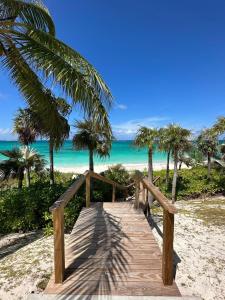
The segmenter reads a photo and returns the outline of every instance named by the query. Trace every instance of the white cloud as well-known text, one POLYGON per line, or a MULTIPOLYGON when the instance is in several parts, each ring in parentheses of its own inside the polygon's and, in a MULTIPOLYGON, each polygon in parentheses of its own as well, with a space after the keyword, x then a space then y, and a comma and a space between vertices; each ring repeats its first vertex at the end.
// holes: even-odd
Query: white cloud
POLYGON ((13 131, 9 128, 0 128, 0 135, 2 135, 11 134, 12 132, 13 131))
POLYGON ((11 141, 16 139, 16 135, 13 133, 12 129, 8 128, 0 128, 0 140, 4 140, 11 141))
POLYGON ((126 110, 127 108, 127 106, 126 105, 117 103, 115 106, 115 108, 123 110, 126 110))
POLYGON ((127 138, 131 138, 135 135, 137 131, 140 126, 146 126, 151 128, 159 126, 159 122, 160 123, 169 119, 163 117, 159 117, 155 116, 153 117, 145 118, 141 119, 137 119, 131 120, 118 124, 114 124, 112 125, 113 131, 115 136, 127 138))
POLYGON ((2 93, 0 91, 0 100, 4 100, 8 98, 8 95, 4 93, 2 93))

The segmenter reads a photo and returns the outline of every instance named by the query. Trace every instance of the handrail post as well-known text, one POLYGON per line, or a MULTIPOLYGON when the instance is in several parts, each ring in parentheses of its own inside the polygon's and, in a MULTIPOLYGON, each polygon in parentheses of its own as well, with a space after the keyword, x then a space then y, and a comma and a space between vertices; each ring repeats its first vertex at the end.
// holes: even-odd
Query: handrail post
POLYGON ((55 283, 62 283, 64 279, 65 264, 65 260, 64 239, 64 208, 58 208, 53 210, 53 217, 54 237, 54 259, 55 279, 55 283))
POLYGON ((113 184, 112 187, 112 202, 115 202, 116 188, 115 184, 113 184))
POLYGON ((139 198, 140 188, 140 184, 139 180, 136 180, 135 185, 136 186, 135 193, 135 207, 136 209, 139 208, 139 198))
POLYGON ((89 173, 86 177, 86 206, 87 208, 90 207, 90 203, 91 191, 91 177, 89 173))
POLYGON ((164 285, 172 285, 173 283, 173 249, 174 229, 174 214, 170 213, 165 208, 163 211, 163 246, 162 267, 162 277, 164 285))

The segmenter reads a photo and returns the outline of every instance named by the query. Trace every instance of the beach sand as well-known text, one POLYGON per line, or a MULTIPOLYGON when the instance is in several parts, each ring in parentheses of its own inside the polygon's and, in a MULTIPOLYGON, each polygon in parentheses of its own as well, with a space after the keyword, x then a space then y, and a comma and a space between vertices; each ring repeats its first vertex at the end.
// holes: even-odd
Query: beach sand
MULTIPOLYGON (((81 166, 61 167, 57 167, 56 165, 55 169, 61 172, 66 173, 84 173, 87 169, 88 171, 88 165, 84 165, 86 166, 81 166)), ((148 166, 147 163, 145 164, 123 164, 123 165, 128 171, 132 171, 137 170, 142 171, 147 170, 148 166)), ((106 170, 110 167, 117 165, 115 164, 102 164, 100 165, 95 165, 94 167, 94 171, 98 173, 106 170)), ((153 165, 153 169, 156 170, 161 170, 166 169, 166 163, 154 163, 153 165)), ((170 169, 173 169, 173 163, 170 163, 170 169)), ((182 168, 188 168, 184 165, 182 165, 182 168)))

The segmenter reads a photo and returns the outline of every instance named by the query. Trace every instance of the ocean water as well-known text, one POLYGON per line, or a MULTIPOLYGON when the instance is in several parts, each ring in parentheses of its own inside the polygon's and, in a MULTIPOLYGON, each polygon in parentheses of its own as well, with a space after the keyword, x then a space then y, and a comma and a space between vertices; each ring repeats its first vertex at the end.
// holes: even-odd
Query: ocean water
MULTIPOLYGON (((139 149, 133 146, 132 141, 122 141, 114 141, 112 147, 111 152, 109 158, 100 159, 99 157, 95 156, 94 161, 95 165, 114 164, 140 164, 147 163, 147 148, 139 149)), ((88 165, 88 150, 76 151, 73 149, 72 142, 68 140, 59 151, 55 152, 54 158, 56 167, 79 167, 88 165)), ((43 155, 48 162, 48 141, 37 141, 30 146, 36 150, 43 155)), ((0 150, 9 150, 20 145, 17 141, 0 141, 0 150)), ((166 161, 166 157, 165 153, 159 152, 156 148, 153 158, 154 163, 163 163, 166 161)), ((0 155, 0 160, 5 159, 4 156, 0 155)))

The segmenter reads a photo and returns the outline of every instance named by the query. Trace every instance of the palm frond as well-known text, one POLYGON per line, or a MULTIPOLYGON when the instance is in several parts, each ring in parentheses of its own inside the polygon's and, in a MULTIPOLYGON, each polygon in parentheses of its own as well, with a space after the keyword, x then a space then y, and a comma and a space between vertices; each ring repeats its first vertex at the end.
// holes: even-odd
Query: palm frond
POLYGON ((15 19, 19 19, 19 21, 23 23, 31 26, 42 31, 47 32, 54 36, 55 32, 55 28, 54 23, 47 8, 43 4, 41 1, 34 1, 14 0, 0 0, 0 11, 1 9, 0 17, 0 21, 15 19))
POLYGON ((85 111, 91 111, 96 100, 100 101, 106 108, 111 106, 112 101, 112 97, 109 89, 92 65, 89 64, 80 54, 52 36, 43 32, 36 30, 30 30, 29 34, 10 30, 9 34, 13 36, 14 41, 20 46, 21 46, 20 51, 24 58, 38 69, 42 69, 46 77, 52 77, 54 81, 59 83, 67 94, 73 99, 75 103, 80 103, 85 111))

